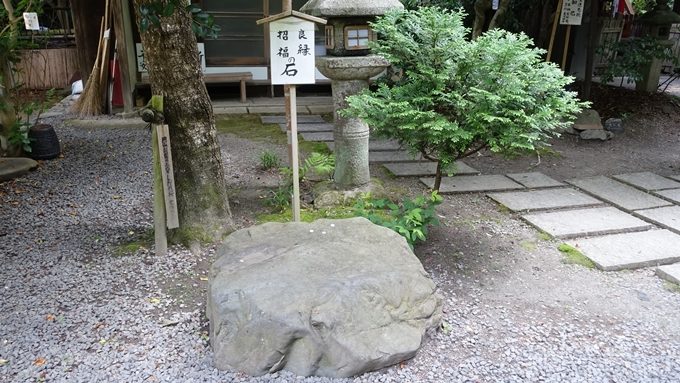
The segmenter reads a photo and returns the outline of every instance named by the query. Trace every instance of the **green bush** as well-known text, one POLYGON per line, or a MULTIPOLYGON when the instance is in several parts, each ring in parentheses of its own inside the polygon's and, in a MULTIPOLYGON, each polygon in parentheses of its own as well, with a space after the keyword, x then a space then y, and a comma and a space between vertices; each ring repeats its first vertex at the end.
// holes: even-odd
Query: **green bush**
POLYGON ((377 20, 372 26, 382 39, 372 44, 373 51, 389 60, 393 65, 404 70, 400 79, 384 79, 375 90, 368 90, 348 98, 349 107, 341 112, 344 116, 360 117, 370 125, 376 135, 395 138, 412 151, 438 163, 434 191, 439 189, 443 169, 457 160, 486 149, 499 153, 512 154, 531 151, 546 145, 546 141, 557 129, 566 127, 585 104, 576 100, 576 94, 565 90, 565 86, 572 82, 572 78, 564 76, 558 67, 542 59, 542 50, 533 47, 530 39, 525 35, 494 29, 472 41, 467 40, 470 31, 463 26, 464 13, 426 7, 413 11, 391 12, 377 20))
POLYGON ((618 41, 608 44, 598 48, 598 52, 608 57, 609 61, 607 66, 601 74, 601 79, 604 84, 610 82, 616 77, 621 77, 619 87, 623 87, 624 79, 627 79, 627 83, 640 82, 645 77, 644 68, 654 58, 664 61, 670 61, 674 63, 674 67, 678 65, 678 59, 673 51, 672 46, 665 45, 655 38, 651 37, 642 37, 640 38, 631 38, 618 41))
POLYGON ((415 243, 426 240, 429 226, 438 224, 438 220, 435 209, 437 205, 441 204, 443 199, 437 192, 433 192, 428 196, 420 196, 413 199, 406 199, 399 204, 397 204, 387 199, 373 199, 370 195, 366 195, 355 202, 354 209, 355 215, 366 218, 375 224, 389 228, 401 235, 406 239, 412 249, 415 243))

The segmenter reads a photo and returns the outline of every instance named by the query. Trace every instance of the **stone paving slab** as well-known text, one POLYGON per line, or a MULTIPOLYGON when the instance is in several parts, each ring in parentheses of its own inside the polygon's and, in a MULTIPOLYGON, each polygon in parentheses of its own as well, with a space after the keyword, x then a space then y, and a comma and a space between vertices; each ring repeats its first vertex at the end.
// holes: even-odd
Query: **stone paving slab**
POLYGON ((666 230, 649 230, 643 232, 616 234, 597 237, 575 239, 566 242, 571 246, 577 249, 596 264, 598 268, 607 271, 613 271, 625 269, 631 269, 661 265, 680 261, 680 236, 666 230))
MULTIPOLYGON (((369 142, 369 150, 374 151, 403 151, 401 147, 397 141, 392 140, 378 139, 373 140, 372 138, 369 142)), ((334 142, 328 142, 327 145, 330 150, 334 150, 334 142)))
POLYGON ((314 114, 329 113, 333 113, 334 111, 334 106, 332 105, 308 105, 306 108, 308 109, 310 113, 314 114))
POLYGON ((647 191, 654 191, 659 190, 680 188, 680 182, 649 172, 639 172, 637 173, 632 173, 616 175, 612 177, 623 182, 647 191))
POLYGON ((558 189, 549 189, 488 194, 489 197, 513 211, 527 211, 553 209, 568 208, 580 208, 584 207, 602 205, 603 202, 571 188, 560 188, 558 189))
MULTIPOLYGON (((299 123, 297 127, 298 132, 332 132, 334 128, 333 124, 327 123, 299 123)), ((283 132, 286 132, 288 124, 284 123, 279 124, 280 128, 283 132)))
POLYGON ((680 285, 680 263, 676 263, 676 264, 661 266, 656 269, 656 274, 661 278, 667 281, 680 285))
POLYGON ((570 238, 609 234, 617 233, 627 231, 640 231, 649 229, 653 227, 652 225, 613 207, 604 207, 600 208, 592 208, 528 214, 521 216, 528 222, 538 228, 557 238, 570 238))
POLYGON ((672 201, 678 204, 680 204, 680 189, 670 189, 668 190, 664 190, 655 192, 655 195, 656 194, 672 201))
MULTIPOLYGON (((286 110, 285 106, 248 106, 249 113, 254 114, 285 114, 286 110)), ((307 109, 298 108, 298 114, 309 114, 307 109)))
POLYGON ((222 107, 215 107, 213 108, 214 114, 218 115, 229 114, 248 114, 248 108, 246 107, 241 107, 237 106, 231 107, 224 106, 222 107))
POLYGON ((664 227, 677 232, 680 233, 680 206, 670 206, 668 207, 663 207, 659 208, 636 211, 636 213, 664 227))
POLYGON ((521 173, 507 174, 506 176, 528 188, 543 188, 565 186, 565 184, 551 178, 546 175, 539 172, 530 172, 528 173, 521 173))
POLYGON ((603 200, 619 207, 625 210, 634 210, 645 209, 670 205, 669 202, 637 189, 606 177, 601 176, 567 180, 567 182, 603 200))
POLYGON ((333 136, 333 132, 332 131, 330 132, 301 132, 300 134, 303 138, 306 141, 325 142, 334 140, 333 136))
POLYGON ((6 157, 4 158, 0 158, 0 182, 10 180, 14 178, 18 177, 30 171, 38 166, 38 162, 32 159, 21 157, 6 157))
MULTIPOLYGON (((384 165, 392 174, 398 177, 415 177, 434 176, 436 173, 437 164, 433 162, 407 162, 403 163, 388 163, 384 165)), ((455 175, 476 175, 480 173, 479 171, 460 161, 457 161, 455 175)))
POLYGON ((673 176, 669 176, 669 178, 679 181, 680 181, 680 175, 671 175, 673 176))
MULTIPOLYGON (((321 116, 317 115, 301 115, 298 112, 298 123, 323 123, 325 122, 321 116)), ((286 123, 286 115, 276 115, 274 116, 261 116, 262 123, 267 124, 277 124, 286 123)))
MULTIPOLYGON (((440 192, 443 194, 475 192, 497 191, 523 189, 523 186, 502 175, 481 175, 479 176, 465 176, 443 177, 441 183, 440 192)), ((426 177, 419 180, 431 189, 434 185, 434 177, 426 177)))
POLYGON ((427 161, 427 160, 414 156, 406 151, 369 151, 369 163, 382 163, 405 162, 410 162, 427 161))

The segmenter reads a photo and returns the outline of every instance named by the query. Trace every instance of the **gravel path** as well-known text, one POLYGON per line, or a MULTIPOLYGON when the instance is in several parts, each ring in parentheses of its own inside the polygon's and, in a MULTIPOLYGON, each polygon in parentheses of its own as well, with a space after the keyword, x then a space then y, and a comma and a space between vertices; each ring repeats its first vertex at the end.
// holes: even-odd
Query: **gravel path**
MULTIPOLYGON (((236 372, 218 372, 212 365, 204 315, 205 274, 214 252, 208 248, 198 257, 181 248, 172 248, 167 257, 157 258, 144 247, 132 255, 119 255, 116 245, 140 238, 152 227, 149 133, 146 128, 58 127, 58 133, 64 145, 64 158, 42 163, 38 170, 19 180, 0 184, 0 373, 1 382, 293 382, 329 382, 322 378, 298 378, 284 372, 253 379, 236 372)), ((603 273, 561 263, 554 242, 538 239, 535 232, 479 195, 448 197, 440 212, 444 226, 433 230, 431 241, 416 250, 445 296, 445 326, 426 343, 417 357, 398 366, 340 382, 528 382, 680 382, 680 294, 668 290, 649 270, 620 273, 603 273)), ((230 184, 244 190, 264 176, 252 176, 261 144, 248 143, 226 135, 221 138, 230 184)), ((237 222, 252 222, 246 196, 235 197, 237 222)))

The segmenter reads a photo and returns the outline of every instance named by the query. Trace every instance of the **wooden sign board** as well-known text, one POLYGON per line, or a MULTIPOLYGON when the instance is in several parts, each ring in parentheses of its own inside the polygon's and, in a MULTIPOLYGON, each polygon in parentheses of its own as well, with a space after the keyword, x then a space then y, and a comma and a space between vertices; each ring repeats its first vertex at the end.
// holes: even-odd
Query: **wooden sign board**
POLYGON ((170 142, 169 129, 168 125, 157 125, 157 133, 160 158, 161 172, 163 183, 163 189, 165 204, 167 227, 169 229, 179 228, 179 224, 175 185, 174 179, 171 148, 170 142))
POLYGON ((272 85, 311 84, 315 83, 315 40, 314 22, 292 16, 273 21, 269 24, 270 32, 270 49, 272 85))
POLYGON ((581 25, 584 7, 585 0, 563 0, 562 7, 560 17, 560 25, 581 25))

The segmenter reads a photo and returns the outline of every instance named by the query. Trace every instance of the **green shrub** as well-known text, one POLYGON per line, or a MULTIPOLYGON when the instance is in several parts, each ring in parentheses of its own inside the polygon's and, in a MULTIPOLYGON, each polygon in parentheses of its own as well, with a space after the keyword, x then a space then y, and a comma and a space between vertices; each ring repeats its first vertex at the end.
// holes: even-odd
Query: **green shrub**
POLYGON ((443 199, 436 191, 428 196, 420 196, 413 199, 406 199, 399 204, 397 204, 387 199, 373 199, 370 195, 366 195, 355 202, 354 209, 355 215, 366 218, 375 224, 389 228, 401 235, 406 239, 412 249, 415 243, 426 240, 429 226, 438 224, 438 220, 435 209, 437 205, 442 203, 443 199))
POLYGON ((372 26, 381 39, 372 44, 373 51, 389 60, 393 65, 403 70, 403 75, 395 80, 391 77, 383 79, 375 90, 368 90, 348 98, 349 107, 340 113, 345 116, 362 118, 369 124, 376 135, 394 138, 413 152, 438 163, 434 189, 439 190, 443 169, 456 161, 486 148, 496 153, 512 154, 533 151, 546 144, 546 140, 559 128, 567 127, 585 104, 576 100, 576 94, 565 90, 565 86, 572 82, 572 78, 564 76, 558 67, 542 58, 543 51, 534 47, 528 36, 495 29, 487 32, 473 41, 467 40, 470 31, 463 26, 464 13, 425 7, 412 11, 396 11, 379 18, 372 26))

